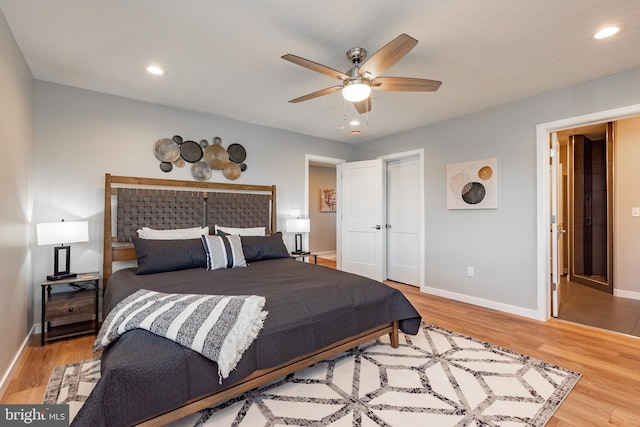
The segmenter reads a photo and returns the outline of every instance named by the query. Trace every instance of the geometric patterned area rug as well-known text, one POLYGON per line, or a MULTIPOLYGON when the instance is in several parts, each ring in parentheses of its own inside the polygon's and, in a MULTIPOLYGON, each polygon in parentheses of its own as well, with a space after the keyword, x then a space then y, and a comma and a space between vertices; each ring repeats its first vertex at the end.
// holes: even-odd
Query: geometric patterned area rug
MULTIPOLYGON (((580 378, 579 374, 539 360, 431 325, 423 323, 417 336, 400 334, 400 347, 395 349, 388 345, 388 336, 362 345, 219 405, 175 422, 172 426, 232 426, 247 427, 280 425, 345 427, 350 426, 372 427, 377 426, 544 426, 580 378)), ((60 368, 68 375, 56 395, 54 374, 44 403, 82 402, 90 383, 97 380, 93 361, 60 368), (78 376, 77 383, 86 383, 81 386, 74 386, 73 375, 78 376)))
POLYGON ((96 358, 57 367, 53 370, 43 397, 43 404, 69 404, 69 415, 71 420, 73 419, 93 389, 100 377, 100 359, 96 358))

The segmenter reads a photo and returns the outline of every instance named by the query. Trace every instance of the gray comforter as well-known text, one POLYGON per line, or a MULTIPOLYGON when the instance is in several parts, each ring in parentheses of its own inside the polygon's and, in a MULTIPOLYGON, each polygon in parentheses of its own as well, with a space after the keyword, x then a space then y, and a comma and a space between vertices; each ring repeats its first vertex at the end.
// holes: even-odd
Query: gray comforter
POLYGON ((102 377, 73 422, 73 426, 124 426, 137 423, 179 407, 188 401, 228 388, 255 370, 273 367, 358 333, 398 319, 402 332, 416 334, 420 324, 420 315, 400 292, 383 284, 360 276, 300 262, 288 258, 256 262, 247 267, 212 271, 197 269, 136 276, 135 269, 120 270, 112 276, 105 293, 105 313, 129 295, 143 288, 169 293, 194 293, 226 295, 260 295, 266 298, 265 310, 269 313, 262 330, 229 377, 219 384, 217 365, 192 350, 143 330, 130 330, 103 352, 101 368, 102 377))

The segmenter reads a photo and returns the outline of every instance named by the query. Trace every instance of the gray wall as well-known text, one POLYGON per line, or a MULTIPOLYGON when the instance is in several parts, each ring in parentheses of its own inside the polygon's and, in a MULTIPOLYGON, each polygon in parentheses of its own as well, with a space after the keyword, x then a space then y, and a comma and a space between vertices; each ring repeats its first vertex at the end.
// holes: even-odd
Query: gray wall
MULTIPOLYGON (((234 142, 242 144, 247 152, 247 170, 235 181, 227 181, 217 170, 209 181, 277 185, 278 229, 285 230, 284 223, 293 208, 304 212, 305 182, 305 154, 349 159, 353 159, 355 148, 350 145, 236 121, 230 119, 147 103, 36 80, 36 116, 35 133, 36 149, 33 223, 61 220, 88 220, 90 230, 90 242, 71 244, 72 270, 77 272, 95 271, 101 268, 102 246, 104 174, 192 180, 189 167, 176 168, 170 173, 160 172, 158 160, 153 156, 153 146, 156 140, 178 134, 187 139, 211 139, 215 136, 220 136, 225 147, 234 142)), ((34 276, 37 281, 53 270, 52 247, 36 247, 34 249, 34 276)), ((293 236, 285 233, 285 242, 293 249, 293 236)), ((34 298, 36 306, 40 303, 40 295, 36 292, 34 298)), ((36 322, 41 314, 35 313, 36 322)))
MULTIPOLYGON (((426 287, 428 291, 503 309, 533 315, 537 307, 536 258, 536 172, 536 124, 548 122, 640 103, 640 68, 631 71, 555 91, 486 110, 444 122, 404 132, 359 146, 360 158, 372 158, 379 155, 421 148, 425 149, 425 191, 426 287), (477 160, 496 156, 498 160, 498 210, 446 210, 446 196, 445 169, 448 163, 477 160), (475 278, 466 277, 466 266, 475 266, 475 278)), ((637 283, 618 284, 623 290, 633 286, 639 291, 637 283)))
POLYGON ((27 338, 32 322, 33 304, 32 297, 32 286, 31 229, 30 224, 33 200, 31 191, 33 171, 34 86, 33 77, 22 54, 18 48, 3 15, 0 10, 0 84, 2 99, 0 106, 0 150, 3 154, 0 158, 0 197, 2 204, 0 211, 0 293, 0 328, 2 332, 0 342, 0 396, 7 385, 6 381, 12 362, 27 338))
POLYGON ((331 167, 309 165, 309 218, 311 222, 311 231, 309 235, 309 250, 313 252, 324 252, 336 250, 336 213, 320 212, 320 189, 336 189, 336 170, 335 166, 331 167))

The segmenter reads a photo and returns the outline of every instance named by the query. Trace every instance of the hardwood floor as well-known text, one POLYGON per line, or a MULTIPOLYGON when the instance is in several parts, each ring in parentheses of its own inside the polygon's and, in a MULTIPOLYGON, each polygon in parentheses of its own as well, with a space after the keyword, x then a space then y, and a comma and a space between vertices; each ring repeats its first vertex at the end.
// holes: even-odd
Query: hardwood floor
POLYGON ((95 336, 91 335, 52 342, 43 347, 40 347, 39 335, 32 337, 31 342, 16 370, 16 373, 3 396, 0 403, 13 404, 25 403, 34 404, 41 403, 50 376, 54 367, 100 356, 93 353, 91 349, 95 336))
MULTIPOLYGON (((424 321, 504 347, 581 373, 582 377, 550 421, 547 426, 640 426, 640 339, 558 320, 541 322, 421 293, 417 288, 393 282, 386 282, 391 286, 401 290, 420 312, 424 321)), ((94 357, 90 349, 94 336, 87 336, 48 344, 46 347, 29 347, 0 403, 40 403, 51 371, 56 366, 94 357)), ((319 264, 334 267, 319 260, 319 264)))

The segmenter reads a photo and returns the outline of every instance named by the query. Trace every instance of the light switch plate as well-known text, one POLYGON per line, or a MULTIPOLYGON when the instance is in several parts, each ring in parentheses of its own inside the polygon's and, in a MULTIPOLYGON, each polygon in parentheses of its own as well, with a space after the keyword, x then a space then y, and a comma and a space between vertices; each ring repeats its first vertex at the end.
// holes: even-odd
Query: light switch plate
POLYGON ((640 217, 640 207, 632 207, 632 217, 640 217))

